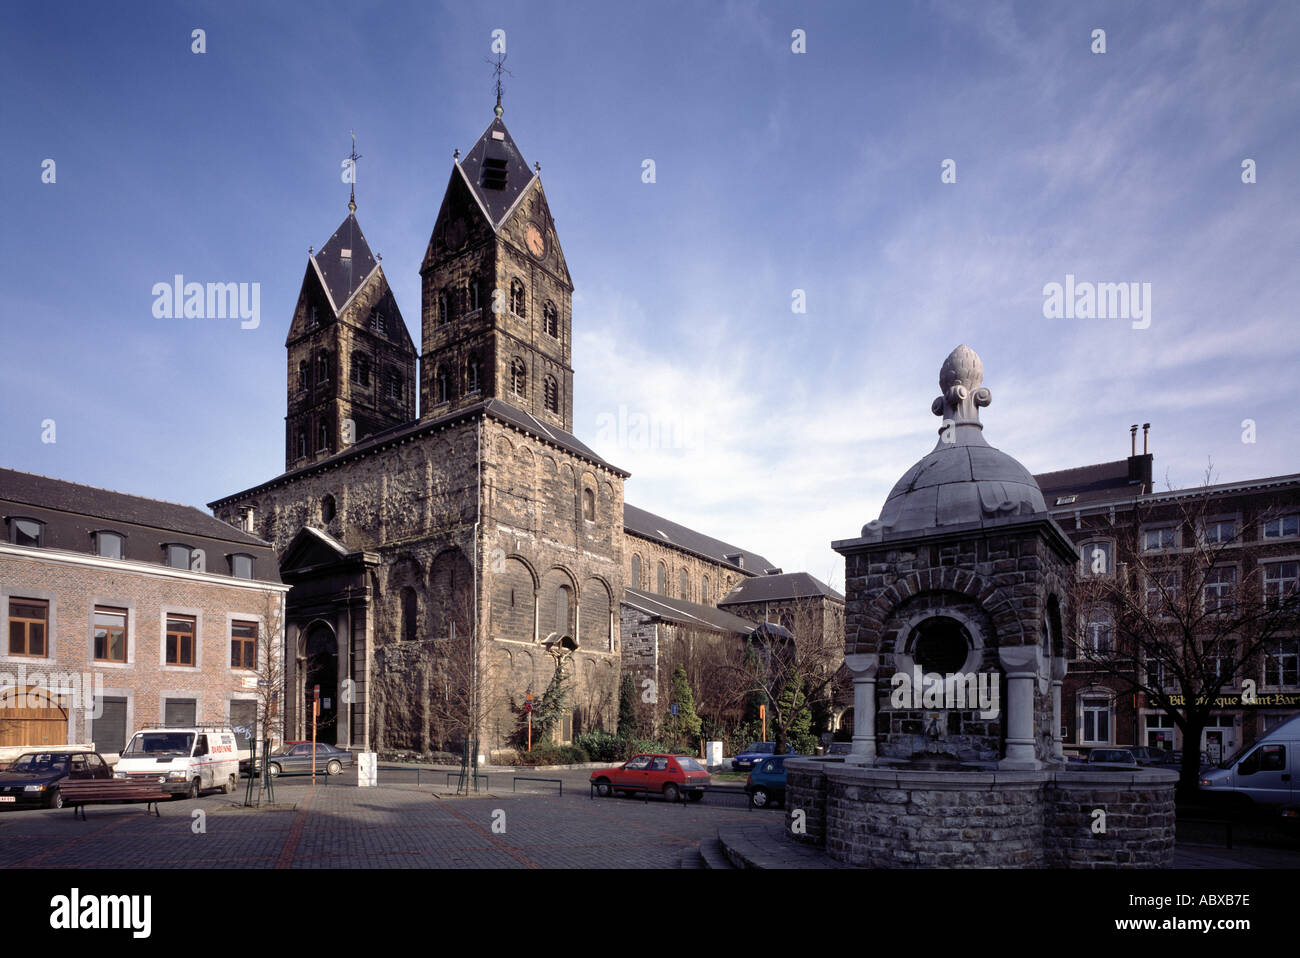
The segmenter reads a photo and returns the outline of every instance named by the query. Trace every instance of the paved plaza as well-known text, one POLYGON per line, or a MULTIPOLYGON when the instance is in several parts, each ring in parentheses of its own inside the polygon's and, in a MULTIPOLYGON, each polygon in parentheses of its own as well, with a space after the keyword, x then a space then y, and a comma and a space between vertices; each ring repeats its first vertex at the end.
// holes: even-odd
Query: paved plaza
MULTIPOLYGON (((275 807, 243 808, 242 795, 207 794, 199 799, 162 802, 159 817, 147 814, 143 805, 89 806, 83 822, 69 809, 0 812, 0 868, 255 869, 464 868, 604 868, 663 869, 689 867, 823 868, 834 865, 817 852, 782 840, 782 810, 748 810, 743 792, 736 788, 709 793, 703 802, 671 804, 660 799, 590 798, 586 770, 519 773, 563 781, 563 794, 555 782, 515 782, 513 772, 492 772, 488 788, 476 796, 456 795, 443 773, 424 769, 418 786, 412 770, 383 770, 390 782, 372 789, 333 779, 313 787, 305 777, 278 781, 275 807)), ((1300 851, 1181 843, 1175 853, 1175 868, 1300 868, 1300 851)))
POLYGON ((493 790, 476 797, 457 796, 442 785, 392 785, 366 789, 335 781, 314 788, 304 779, 278 781, 275 809, 240 808, 243 795, 207 794, 199 799, 162 802, 159 817, 146 814, 143 805, 89 806, 83 822, 70 809, 11 811, 0 814, 0 868, 19 868, 676 868, 684 854, 716 836, 718 827, 782 814, 778 811, 747 811, 743 794, 710 795, 700 804, 671 804, 659 799, 589 798, 585 773, 540 773, 565 780, 563 796, 555 785, 522 782, 514 794, 510 776, 492 777, 493 790))

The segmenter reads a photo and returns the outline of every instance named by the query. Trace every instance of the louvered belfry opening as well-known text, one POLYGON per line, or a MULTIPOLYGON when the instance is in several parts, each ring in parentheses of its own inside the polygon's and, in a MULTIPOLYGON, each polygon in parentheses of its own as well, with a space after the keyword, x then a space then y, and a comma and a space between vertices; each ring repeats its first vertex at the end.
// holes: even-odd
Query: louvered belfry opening
POLYGON ((482 177, 482 184, 485 189, 504 190, 507 185, 507 159, 503 157, 485 157, 483 164, 482 177))

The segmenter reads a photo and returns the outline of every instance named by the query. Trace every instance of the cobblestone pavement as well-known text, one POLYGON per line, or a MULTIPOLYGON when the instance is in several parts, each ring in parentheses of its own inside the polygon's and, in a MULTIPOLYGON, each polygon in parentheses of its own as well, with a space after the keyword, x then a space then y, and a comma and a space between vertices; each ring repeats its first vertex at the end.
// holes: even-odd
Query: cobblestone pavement
POLYGON ((87 807, 87 822, 74 818, 73 811, 7 811, 0 815, 0 868, 563 868, 675 868, 685 850, 715 836, 718 826, 781 813, 747 811, 737 796, 709 797, 700 804, 669 804, 655 797, 647 801, 616 798, 591 800, 584 779, 567 777, 562 798, 552 786, 535 785, 539 792, 512 794, 508 787, 475 798, 437 793, 429 787, 397 786, 366 788, 334 783, 313 788, 305 781, 282 781, 276 785, 277 809, 244 809, 236 803, 243 793, 161 803, 161 818, 145 814, 143 805, 87 807))

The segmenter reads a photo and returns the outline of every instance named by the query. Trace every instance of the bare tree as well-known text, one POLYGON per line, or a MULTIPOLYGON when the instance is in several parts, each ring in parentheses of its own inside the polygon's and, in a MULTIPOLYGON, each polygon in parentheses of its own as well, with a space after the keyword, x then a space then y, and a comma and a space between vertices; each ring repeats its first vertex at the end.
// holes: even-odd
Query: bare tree
POLYGON ((1254 693, 1259 665, 1266 664, 1282 636, 1295 636, 1300 612, 1300 593, 1283 577, 1271 577, 1260 566, 1259 542, 1245 535, 1277 515, 1276 509, 1224 519, 1221 499, 1212 495, 1209 470, 1203 487, 1152 503, 1139 503, 1120 517, 1127 520, 1097 531, 1114 541, 1114 555, 1107 555, 1105 543, 1085 548, 1073 606, 1080 613, 1072 633, 1072 656, 1117 679, 1167 714, 1184 735, 1179 790, 1186 795, 1196 790, 1203 730, 1227 687, 1248 702, 1254 693))

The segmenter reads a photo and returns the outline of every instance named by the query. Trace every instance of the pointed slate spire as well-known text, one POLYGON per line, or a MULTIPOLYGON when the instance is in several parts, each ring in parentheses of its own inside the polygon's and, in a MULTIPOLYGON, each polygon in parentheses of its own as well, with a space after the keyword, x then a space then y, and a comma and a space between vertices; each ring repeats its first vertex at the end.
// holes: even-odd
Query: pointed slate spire
POLYGON ((374 268, 376 262, 353 211, 349 214, 319 252, 312 257, 321 273, 337 314, 374 268))
POLYGON ((474 146, 458 165, 478 200, 486 211, 494 229, 499 229, 506 216, 535 175, 522 156, 499 114, 493 120, 474 146))

